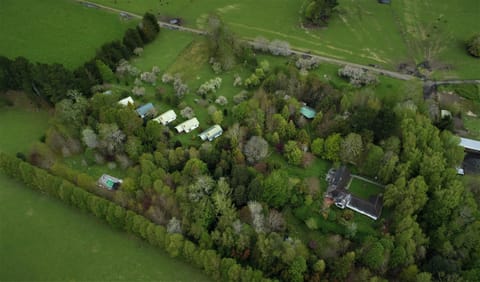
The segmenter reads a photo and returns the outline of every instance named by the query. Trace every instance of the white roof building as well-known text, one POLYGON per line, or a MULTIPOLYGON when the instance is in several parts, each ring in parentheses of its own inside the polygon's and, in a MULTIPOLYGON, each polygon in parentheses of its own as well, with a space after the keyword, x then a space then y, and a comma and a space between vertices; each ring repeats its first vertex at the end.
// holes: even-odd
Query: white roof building
POLYGON ((471 139, 464 138, 460 138, 460 146, 465 148, 465 149, 473 151, 480 152, 480 141, 475 140, 471 139))
POLYGON ((175 112, 172 110, 170 110, 162 114, 154 119, 153 120, 160 123, 164 125, 166 125, 170 123, 175 120, 176 120, 177 116, 175 112))
POLYGON ((220 125, 215 125, 213 126, 199 134, 199 137, 204 141, 208 139, 210 141, 211 141, 222 135, 223 131, 223 130, 220 125))
POLYGON ((134 101, 132 97, 130 96, 127 97, 119 101, 118 104, 120 104, 124 106, 128 106, 128 104, 132 104, 133 106, 134 102, 134 101))
POLYGON ((177 133, 185 132, 187 133, 199 127, 199 121, 196 119, 198 118, 192 118, 176 126, 175 129, 179 132, 177 133))

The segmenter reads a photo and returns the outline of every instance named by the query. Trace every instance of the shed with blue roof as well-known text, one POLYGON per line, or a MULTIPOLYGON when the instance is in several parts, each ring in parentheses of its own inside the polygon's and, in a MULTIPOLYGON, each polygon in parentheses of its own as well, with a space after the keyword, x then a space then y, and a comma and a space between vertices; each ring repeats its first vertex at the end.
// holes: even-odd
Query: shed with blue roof
POLYGON ((143 119, 144 118, 147 116, 151 116, 154 115, 155 111, 155 109, 152 103, 148 103, 148 104, 143 105, 140 107, 136 109, 137 114, 143 119))
POLYGON ((301 106, 300 112, 305 118, 309 119, 313 119, 315 117, 316 113, 316 111, 314 109, 307 106, 303 106, 302 108, 301 106))

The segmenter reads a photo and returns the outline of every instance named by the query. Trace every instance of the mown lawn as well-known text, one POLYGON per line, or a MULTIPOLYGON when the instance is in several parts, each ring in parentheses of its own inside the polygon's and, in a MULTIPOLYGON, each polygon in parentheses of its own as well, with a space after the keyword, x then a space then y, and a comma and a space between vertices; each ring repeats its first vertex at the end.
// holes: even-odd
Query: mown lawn
POLYGON ((207 277, 198 269, 178 260, 170 258, 167 254, 134 237, 128 235, 122 231, 113 229, 106 224, 93 217, 66 206, 60 202, 30 190, 0 174, 0 213, 2 217, 0 224, 0 280, 5 281, 151 281, 210 281, 207 277))
POLYGON ((383 193, 384 189, 383 188, 356 178, 352 178, 352 180, 349 187, 349 191, 354 195, 364 199, 367 200, 372 196, 379 195, 377 194, 383 193))
POLYGON ((103 43, 114 40, 121 39, 125 30, 136 25, 137 20, 124 21, 118 15, 92 8, 88 8, 74 1, 68 0, 1 0, 0 5, 0 54, 12 58, 19 56, 23 56, 31 60, 46 63, 60 63, 69 68, 75 68, 94 56, 96 51, 103 43))

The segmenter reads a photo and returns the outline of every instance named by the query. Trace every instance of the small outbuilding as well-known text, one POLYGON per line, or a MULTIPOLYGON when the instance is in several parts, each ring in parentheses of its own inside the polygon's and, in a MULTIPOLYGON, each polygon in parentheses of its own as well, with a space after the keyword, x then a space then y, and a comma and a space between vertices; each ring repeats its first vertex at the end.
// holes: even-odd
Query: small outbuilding
POLYGON ((148 103, 136 109, 137 114, 143 119, 148 116, 153 114, 155 111, 155 109, 152 103, 148 103))
POLYGON ((104 188, 108 190, 117 190, 123 181, 122 180, 106 174, 104 174, 98 179, 97 184, 99 187, 104 188))
POLYGON ((378 3, 383 4, 390 4, 391 2, 391 0, 378 0, 378 3))
POLYGON ((199 133, 199 137, 204 141, 208 139, 208 141, 212 141, 223 134, 223 130, 220 125, 214 125, 201 133, 200 135, 199 133))
POLYGON ((464 148, 467 152, 478 153, 480 153, 480 141, 472 139, 464 138, 460 138, 460 143, 459 145, 464 148))
POLYGON ((162 114, 154 119, 153 120, 160 123, 164 125, 167 125, 173 121, 176 120, 177 116, 175 112, 172 110, 170 110, 162 114))
POLYGON ((309 119, 313 119, 315 117, 316 113, 316 111, 312 108, 307 106, 303 106, 302 108, 301 106, 300 112, 305 118, 309 119))
POLYGON ((176 126, 175 129, 176 129, 178 133, 185 132, 187 133, 199 127, 199 122, 197 118, 192 118, 176 126))
POLYGON ((125 106, 128 106, 129 104, 134 105, 134 101, 132 97, 130 96, 127 97, 119 101, 118 104, 125 106))

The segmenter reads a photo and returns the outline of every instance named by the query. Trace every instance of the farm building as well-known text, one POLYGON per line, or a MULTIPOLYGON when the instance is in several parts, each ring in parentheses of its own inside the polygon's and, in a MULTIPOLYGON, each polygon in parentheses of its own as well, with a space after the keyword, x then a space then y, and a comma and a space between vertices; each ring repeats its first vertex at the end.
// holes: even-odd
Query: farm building
POLYGON ((148 103, 136 109, 137 114, 143 119, 144 118, 147 116, 152 114, 155 110, 155 109, 152 103, 148 103))
POLYGON ((467 151, 474 153, 480 153, 480 141, 479 141, 472 139, 464 138, 460 138, 460 143, 459 145, 465 149, 467 151))
POLYGON ((301 107, 300 112, 305 118, 309 119, 313 119, 315 117, 316 113, 314 109, 310 107, 306 106, 302 106, 304 107, 301 107))
POLYGON ((199 127, 199 120, 198 122, 197 118, 192 118, 182 123, 175 127, 178 133, 185 132, 187 133, 199 127))
POLYGON ((170 123, 175 120, 176 120, 176 113, 172 110, 170 110, 162 114, 154 119, 153 120, 158 122, 164 125, 166 125, 170 123))
POLYGON ((346 207, 359 213, 367 216, 375 220, 380 217, 383 205, 383 200, 381 195, 376 195, 367 200, 354 196, 347 190, 351 179, 350 173, 346 167, 342 165, 338 170, 330 169, 326 177, 328 184, 327 192, 325 193, 325 197, 333 200, 336 206, 342 209, 346 207))
POLYGON ((118 104, 120 104, 124 106, 129 106, 127 105, 132 104, 133 106, 134 102, 134 101, 132 97, 130 96, 127 97, 119 101, 118 104))
POLYGON ((220 125, 214 125, 201 133, 199 136, 203 141, 207 140, 211 141, 222 135, 223 131, 223 130, 220 125))
POLYGON ((117 190, 123 181, 122 180, 106 174, 104 174, 98 179, 97 184, 99 187, 104 188, 110 190, 117 190))

